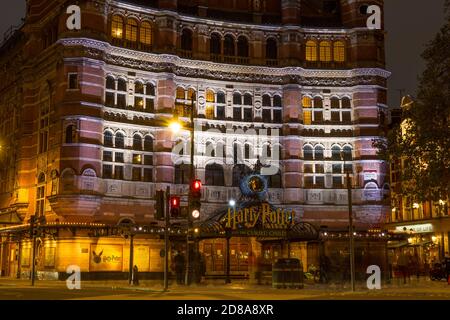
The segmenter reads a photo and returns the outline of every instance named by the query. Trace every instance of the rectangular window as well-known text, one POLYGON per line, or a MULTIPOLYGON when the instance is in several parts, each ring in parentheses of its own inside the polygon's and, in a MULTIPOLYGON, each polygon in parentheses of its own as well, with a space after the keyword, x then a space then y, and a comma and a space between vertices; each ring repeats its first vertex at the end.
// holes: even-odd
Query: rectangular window
POLYGON ((139 154, 133 154, 133 164, 142 164, 142 156, 139 154))
POLYGON ((37 188, 36 199, 36 216, 39 217, 44 215, 45 207, 45 185, 44 185, 37 188))
POLYGON ((320 177, 315 177, 315 187, 317 188, 321 188, 323 189, 325 185, 324 182, 324 177, 322 176, 318 176, 320 177))
POLYGON ((146 105, 145 109, 149 112, 153 112, 154 110, 154 99, 150 98, 146 98, 146 105))
POLYGON ((271 111, 270 109, 263 109, 262 116, 263 123, 264 122, 268 123, 272 122, 272 118, 271 111))
POLYGON ((106 179, 112 179, 112 165, 103 165, 103 178, 106 179))
POLYGON ((115 162, 123 163, 124 161, 124 157, 123 153, 115 153, 115 162))
POLYGON ((144 171, 144 181, 147 182, 152 182, 153 180, 153 170, 149 168, 145 168, 144 171))
POLYGON ((141 97, 135 97, 134 102, 134 107, 137 109, 143 109, 144 107, 144 99, 141 97))
POLYGON ((280 109, 275 109, 274 111, 273 109, 273 114, 274 122, 277 123, 282 123, 282 110, 280 109))
POLYGON ((331 112, 331 121, 336 122, 340 122, 340 112, 331 112))
POLYGON ((144 158, 144 165, 153 165, 153 156, 149 155, 145 155, 144 158))
POLYGON ((304 125, 311 125, 312 121, 312 115, 311 111, 304 111, 303 114, 304 121, 304 125))
POLYGON ((115 104, 114 93, 110 92, 106 92, 105 103, 106 106, 113 107, 115 104))
POLYGON ((141 168, 133 167, 132 170, 132 180, 135 181, 141 181, 141 168))
POLYGON ((241 108, 233 108, 233 120, 242 120, 241 108))
POLYGON ((342 114, 342 121, 345 122, 351 122, 351 112, 347 111, 343 111, 342 114))
POLYGON ((112 152, 110 151, 104 151, 103 154, 103 161, 113 162, 112 161, 112 152))
POLYGON ((315 173, 324 173, 324 166, 321 164, 316 164, 315 167, 315 173))
POLYGON ((123 166, 115 166, 114 171, 114 178, 118 180, 123 180, 123 166))
POLYGON ((342 165, 340 164, 333 164, 332 167, 332 172, 335 173, 342 173, 342 165))
POLYGON ((250 108, 244 108, 244 121, 251 122, 253 118, 252 109, 250 108))
POLYGON ((313 166, 309 164, 305 164, 307 165, 304 165, 304 173, 313 173, 313 166))
POLYGON ((216 109, 217 115, 217 119, 220 120, 224 120, 225 118, 225 107, 223 106, 217 106, 216 109))
POLYGON ((117 106, 121 108, 125 108, 126 106, 126 95, 122 94, 118 94, 117 97, 117 106))
POLYGON ((47 151, 48 149, 48 132, 45 130, 40 132, 39 141, 39 153, 43 153, 47 151))
POLYGON ((78 89, 78 74, 76 73, 69 73, 68 76, 68 89, 70 90, 74 90, 78 89))
POLYGON ((317 122, 322 122, 323 120, 323 112, 321 111, 314 111, 314 121, 317 122))
POLYGON ((342 177, 340 176, 333 176, 333 188, 342 188, 342 177))

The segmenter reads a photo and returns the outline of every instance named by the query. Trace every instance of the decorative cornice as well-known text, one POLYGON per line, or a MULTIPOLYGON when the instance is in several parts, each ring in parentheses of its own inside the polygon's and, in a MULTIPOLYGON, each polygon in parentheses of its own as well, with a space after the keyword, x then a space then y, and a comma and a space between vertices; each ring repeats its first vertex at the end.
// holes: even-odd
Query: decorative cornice
POLYGON ((112 46, 108 43, 96 40, 84 38, 72 38, 58 40, 65 47, 83 47, 89 58, 103 59, 106 63, 155 72, 169 72, 181 76, 244 82, 276 83, 276 84, 299 83, 303 85, 346 86, 377 84, 377 78, 387 79, 391 73, 383 69, 377 68, 362 68, 347 70, 328 70, 306 69, 299 67, 274 68, 262 66, 252 66, 216 63, 208 61, 184 59, 174 55, 149 53, 112 46))

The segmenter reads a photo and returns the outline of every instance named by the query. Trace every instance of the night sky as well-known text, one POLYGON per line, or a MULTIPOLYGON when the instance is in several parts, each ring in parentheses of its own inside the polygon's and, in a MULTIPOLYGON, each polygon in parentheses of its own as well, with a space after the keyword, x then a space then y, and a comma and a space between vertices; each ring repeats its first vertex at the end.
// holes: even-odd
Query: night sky
MULTIPOLYGON (((387 69, 393 73, 389 81, 389 106, 398 106, 400 97, 399 90, 404 90, 404 94, 415 94, 417 83, 417 78, 423 70, 424 64, 420 56, 426 45, 440 29, 444 22, 444 17, 443 8, 444 0, 413 1, 409 0, 385 0, 385 28, 387 32, 386 52, 387 60, 387 69)), ((20 24, 21 20, 25 13, 25 0, 8 1, 8 5, 3 6, 0 21, 0 35, 4 33, 10 26, 20 24)))

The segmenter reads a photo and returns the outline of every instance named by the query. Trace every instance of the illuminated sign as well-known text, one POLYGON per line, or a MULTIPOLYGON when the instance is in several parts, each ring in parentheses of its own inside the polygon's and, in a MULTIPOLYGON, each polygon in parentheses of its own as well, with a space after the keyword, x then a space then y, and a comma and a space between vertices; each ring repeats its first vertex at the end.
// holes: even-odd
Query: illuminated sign
POLYGON ((227 213, 222 220, 226 229, 236 230, 251 229, 258 227, 260 232, 264 233, 271 229, 287 229, 295 224, 295 212, 292 210, 287 210, 279 208, 274 211, 268 203, 263 202, 259 205, 251 206, 237 210, 233 208, 229 208, 227 213))
POLYGON ((90 271, 122 271, 123 253, 123 249, 122 245, 91 245, 90 266, 90 271))
POLYGON ((422 233, 433 232, 433 228, 432 224, 418 224, 416 225, 411 225, 401 226, 397 226, 395 230, 397 232, 408 232, 412 231, 418 233, 422 233))

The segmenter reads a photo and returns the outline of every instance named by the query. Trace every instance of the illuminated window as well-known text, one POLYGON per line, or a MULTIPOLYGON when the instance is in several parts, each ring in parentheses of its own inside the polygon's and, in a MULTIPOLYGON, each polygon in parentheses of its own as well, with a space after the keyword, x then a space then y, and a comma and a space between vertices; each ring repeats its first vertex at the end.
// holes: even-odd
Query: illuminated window
POLYGON ((210 105, 212 104, 206 106, 206 118, 209 119, 214 119, 214 105, 210 105))
POLYGON ((130 41, 135 42, 137 41, 137 37, 138 25, 135 19, 129 19, 127 20, 126 31, 126 40, 130 41))
POLYGON ((330 42, 326 41, 322 41, 321 43, 320 41, 320 61, 328 62, 331 61, 331 46, 330 42))
POLYGON ((215 113, 215 95, 213 91, 211 90, 207 90, 206 95, 206 99, 207 103, 206 108, 206 118, 209 119, 214 119, 215 113))
POLYGON ((183 88, 179 87, 178 87, 176 91, 176 98, 179 99, 183 99, 184 101, 185 97, 185 90, 183 88))
POLYGON ((306 46, 306 60, 309 61, 317 61, 317 45, 315 41, 309 40, 311 41, 307 41, 306 46))
POLYGON ((215 101, 215 96, 213 91, 212 90, 208 90, 206 93, 206 101, 212 103, 216 102, 215 101))
POLYGON ((306 96, 305 95, 302 99, 302 107, 305 108, 311 108, 312 106, 312 101, 310 97, 306 96))
POLYGON ((339 41, 338 41, 334 43, 334 61, 339 62, 344 62, 345 60, 345 46, 343 42, 339 41))
POLYGON ((36 197, 36 216, 39 217, 44 215, 45 209, 45 183, 46 181, 45 174, 41 173, 39 176, 36 197))
POLYGON ((122 17, 115 15, 112 19, 112 24, 111 31, 112 37, 121 39, 123 36, 123 21, 122 17))
POLYGON ((144 22, 141 24, 140 31, 140 42, 147 45, 151 45, 152 43, 152 28, 150 23, 148 22, 144 22))
MULTIPOLYGON (((305 125, 311 125, 312 121, 312 111, 310 110, 304 110, 303 113, 304 126, 305 125)), ((306 96, 305 95, 302 99, 302 107, 305 109, 309 109, 312 108, 312 101, 310 97, 306 96)))

